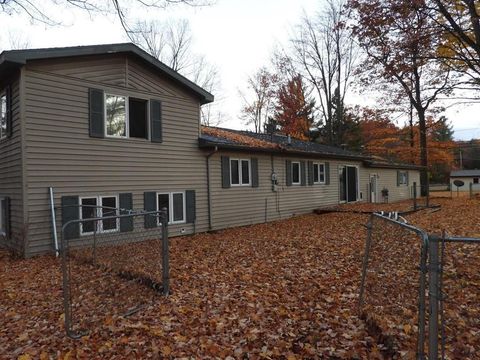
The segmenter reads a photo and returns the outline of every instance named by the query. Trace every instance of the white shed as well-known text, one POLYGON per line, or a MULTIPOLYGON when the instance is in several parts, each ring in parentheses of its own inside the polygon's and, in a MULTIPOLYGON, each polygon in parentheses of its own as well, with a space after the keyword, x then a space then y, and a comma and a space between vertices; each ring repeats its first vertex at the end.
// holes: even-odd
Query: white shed
POLYGON ((462 170, 452 171, 450 174, 450 184, 451 188, 455 191, 469 191, 470 187, 470 183, 472 184, 474 193, 480 191, 480 169, 475 169, 473 170, 462 170), (456 179, 462 182, 464 186, 456 186, 455 183, 456 179))

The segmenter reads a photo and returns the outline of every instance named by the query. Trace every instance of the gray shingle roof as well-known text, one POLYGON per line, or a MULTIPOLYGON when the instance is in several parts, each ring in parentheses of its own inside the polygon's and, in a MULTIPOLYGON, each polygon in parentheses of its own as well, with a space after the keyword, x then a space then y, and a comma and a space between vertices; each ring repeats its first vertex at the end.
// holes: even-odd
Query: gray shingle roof
POLYGON ((202 104, 208 103, 214 101, 214 96, 161 62, 144 51, 137 46, 131 43, 121 43, 117 44, 111 44, 69 47, 17 50, 11 50, 0 52, 0 77, 11 72, 15 69, 25 65, 27 61, 32 60, 49 59, 67 57, 95 55, 111 54, 130 53, 139 57, 152 67, 188 90, 189 90, 199 97, 202 104))
POLYGON ((473 170, 461 170, 453 171, 450 173, 450 177, 480 177, 480 169, 475 169, 473 170))

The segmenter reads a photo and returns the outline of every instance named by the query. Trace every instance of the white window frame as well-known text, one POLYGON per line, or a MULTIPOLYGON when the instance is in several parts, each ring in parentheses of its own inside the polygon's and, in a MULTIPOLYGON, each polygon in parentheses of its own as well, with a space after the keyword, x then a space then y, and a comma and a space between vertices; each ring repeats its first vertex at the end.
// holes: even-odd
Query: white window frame
MULTIPOLYGON (((94 195, 88 196, 79 197, 79 219, 84 220, 88 221, 88 219, 82 219, 82 200, 87 199, 96 199, 95 217, 102 217, 101 206, 103 198, 107 198, 114 197, 116 200, 116 215, 120 214, 119 213, 119 195, 94 195)), ((119 232, 120 228, 120 223, 118 217, 116 220, 116 225, 115 229, 103 230, 103 221, 95 221, 96 231, 96 233, 110 233, 119 232)), ((80 235, 85 236, 94 235, 95 231, 87 232, 83 232, 83 221, 80 224, 80 235)))
POLYGON ((315 165, 317 165, 317 169, 318 181, 314 182, 314 184, 326 184, 326 180, 325 163, 323 162, 314 162, 313 165, 313 171, 315 169, 315 165), (324 172, 320 171, 320 167, 322 166, 323 167, 323 171, 324 172), (319 176, 323 173, 323 181, 321 180, 321 176, 319 176))
POLYGON ((301 183, 301 176, 302 178, 301 171, 301 166, 300 161, 292 161, 291 164, 291 175, 292 185, 300 185, 301 183), (299 174, 298 178, 298 182, 294 182, 294 178, 293 173, 294 175, 293 167, 294 169, 294 164, 298 164, 298 170, 299 168, 298 174, 299 174))
POLYGON ((230 170, 230 184, 232 187, 245 186, 250 186, 252 182, 251 162, 250 159, 242 158, 231 158, 230 161, 229 172, 230 170), (232 181, 232 161, 238 161, 238 165, 239 183, 237 184, 233 184, 232 181), (242 176, 242 171, 243 173, 242 166, 242 162, 244 161, 248 162, 249 183, 243 183, 242 176))
MULTIPOLYGON (((129 108, 130 96, 106 92, 104 94, 104 125, 105 137, 111 138, 126 139, 132 139, 130 136, 130 128, 129 124, 130 120, 129 113, 129 108), (125 97, 125 105, 125 136, 108 135, 107 116, 107 101, 106 103, 107 96, 125 97)), ((147 110, 146 113, 146 119, 147 133, 145 138, 132 138, 135 139, 146 140, 150 140, 150 100, 140 97, 133 97, 132 98, 146 101, 147 110)))
POLYGON ((399 171, 400 177, 399 185, 401 186, 405 185, 406 187, 407 183, 407 177, 408 179, 407 171, 399 171))
POLYGON ((3 209, 2 202, 5 201, 5 197, 0 197, 0 236, 5 236, 6 234, 6 227, 5 229, 6 224, 2 223, 4 222, 5 214, 3 213, 3 209))
MULTIPOLYGON (((168 212, 169 216, 168 223, 173 225, 178 224, 185 224, 186 222, 186 192, 184 191, 173 191, 171 192, 157 192, 156 195, 156 207, 157 211, 162 211, 159 207, 158 196, 161 195, 168 195, 169 202, 169 207, 168 212), (174 215, 173 208, 173 198, 174 194, 182 194, 183 206, 183 218, 182 220, 174 221, 173 219, 174 215)), ((161 220, 159 216, 157 219, 157 226, 161 226, 161 220)))
MULTIPOLYGON (((6 91, 2 91, 1 93, 0 91, 0 122, 1 120, 1 115, 2 117, 1 110, 1 104, 3 98, 5 101, 5 122, 7 119, 7 115, 8 111, 7 106, 7 102, 6 91)), ((6 139, 7 135, 6 130, 4 134, 2 131, 1 126, 0 127, 0 140, 6 139)))

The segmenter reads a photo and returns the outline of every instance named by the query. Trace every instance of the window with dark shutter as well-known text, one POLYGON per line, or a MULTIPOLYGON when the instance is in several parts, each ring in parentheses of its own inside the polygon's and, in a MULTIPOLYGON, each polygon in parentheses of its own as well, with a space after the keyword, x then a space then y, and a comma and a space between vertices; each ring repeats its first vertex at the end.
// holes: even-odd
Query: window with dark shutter
POLYGON ((230 158, 227 156, 221 156, 221 168, 222 184, 222 188, 230 188, 231 184, 230 175, 230 158))
MULTIPOLYGON (((64 196, 61 198, 62 214, 62 226, 70 221, 79 219, 79 196, 64 196)), ((80 237, 80 228, 79 223, 72 223, 66 227, 63 234, 65 240, 76 239, 80 237)))
MULTIPOLYGON (((129 210, 133 210, 133 199, 131 193, 119 193, 119 199, 120 215, 125 215, 129 214, 129 210)), ((128 232, 133 231, 133 217, 121 217, 120 220, 120 232, 128 232)))
POLYGON ((286 186, 291 186, 292 184, 292 163, 290 160, 286 160, 285 164, 286 174, 286 186))
POLYGON ((302 186, 306 186, 306 165, 305 161, 301 161, 300 164, 300 178, 301 176, 300 182, 302 186))
MULTIPOLYGON (((144 209, 146 212, 150 212, 157 211, 157 193, 155 192, 145 192, 144 195, 144 209)), ((157 226, 157 217, 153 215, 145 215, 144 224, 145 228, 153 228, 157 226)))
POLYGON ((252 183, 252 187, 258 187, 259 185, 258 163, 258 159, 256 158, 252 158, 251 161, 251 169, 252 183))
POLYGON ((326 185, 330 185, 330 163, 328 162, 326 162, 324 166, 325 174, 325 183, 326 185))
POLYGON ((187 190, 186 193, 186 223, 194 223, 196 219, 196 203, 195 190, 187 190))

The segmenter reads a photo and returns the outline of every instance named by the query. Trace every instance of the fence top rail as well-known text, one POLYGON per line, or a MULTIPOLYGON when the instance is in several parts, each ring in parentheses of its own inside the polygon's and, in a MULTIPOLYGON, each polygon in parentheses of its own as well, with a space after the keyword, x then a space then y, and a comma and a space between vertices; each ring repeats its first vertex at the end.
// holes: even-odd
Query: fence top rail
POLYGON ((423 245, 427 245, 429 237, 427 232, 421 229, 409 224, 393 219, 387 216, 383 215, 379 213, 373 213, 371 218, 376 217, 386 221, 390 222, 406 229, 415 233, 420 236, 423 242, 423 245))
POLYGON ((126 214, 121 214, 109 216, 100 217, 96 217, 81 219, 74 219, 67 222, 62 226, 62 232, 70 225, 75 223, 79 223, 106 220, 133 217, 148 216, 166 216, 166 209, 163 209, 159 211, 139 211, 133 212, 126 214))
POLYGON ((457 237, 453 236, 453 237, 448 236, 444 238, 440 236, 430 236, 430 240, 437 241, 442 241, 455 243, 479 243, 480 245, 480 238, 464 237, 457 237))

